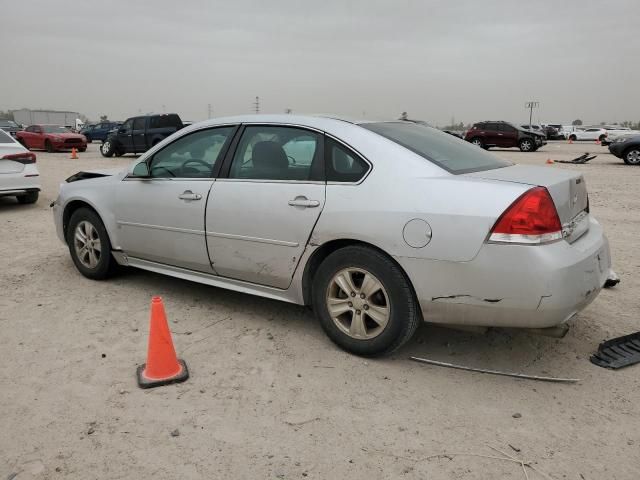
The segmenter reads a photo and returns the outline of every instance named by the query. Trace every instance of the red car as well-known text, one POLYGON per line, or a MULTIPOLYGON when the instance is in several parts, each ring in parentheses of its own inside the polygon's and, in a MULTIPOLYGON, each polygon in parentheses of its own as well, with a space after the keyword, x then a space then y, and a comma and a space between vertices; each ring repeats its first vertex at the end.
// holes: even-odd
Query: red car
POLYGON ((57 125, 31 125, 24 130, 17 132, 16 137, 19 142, 29 149, 43 149, 50 153, 59 150, 69 150, 74 147, 81 152, 86 151, 87 145, 87 140, 85 136, 80 134, 74 133, 65 127, 57 125))

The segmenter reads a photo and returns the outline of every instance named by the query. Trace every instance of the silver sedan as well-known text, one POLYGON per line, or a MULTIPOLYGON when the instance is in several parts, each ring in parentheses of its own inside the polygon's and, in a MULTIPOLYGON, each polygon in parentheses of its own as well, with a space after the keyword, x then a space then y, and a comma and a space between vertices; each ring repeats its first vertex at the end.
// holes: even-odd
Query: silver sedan
POLYGON ((84 171, 66 180, 53 207, 58 236, 67 245, 77 269, 88 278, 105 279, 119 265, 135 267, 224 288, 313 307, 324 330, 337 345, 359 355, 383 355, 399 347, 410 338, 421 321, 455 325, 553 329, 563 325, 597 296, 610 272, 609 246, 601 226, 590 213, 585 181, 580 173, 552 168, 514 165, 431 127, 405 122, 353 122, 330 117, 282 116, 246 116, 210 120, 182 129, 144 154, 126 171, 84 171))

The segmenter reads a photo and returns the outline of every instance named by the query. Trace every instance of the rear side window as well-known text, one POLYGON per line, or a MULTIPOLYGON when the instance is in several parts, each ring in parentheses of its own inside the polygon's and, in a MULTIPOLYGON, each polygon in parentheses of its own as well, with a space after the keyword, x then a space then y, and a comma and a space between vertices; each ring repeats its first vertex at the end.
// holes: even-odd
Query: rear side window
POLYGON ((149 128, 165 128, 174 127, 178 128, 182 126, 180 118, 175 114, 168 114, 166 115, 161 115, 151 116, 150 121, 149 128))
POLYGON ((326 137, 325 150, 326 180, 334 182, 358 182, 365 176, 369 169, 369 165, 360 157, 352 151, 334 140, 326 137))
POLYGON ((3 131, 4 130, 0 130, 0 143, 14 143, 14 142, 11 136, 3 131))
POLYGON ((467 142, 462 141, 450 135, 433 128, 420 125, 402 122, 363 123, 360 126, 378 134, 408 149, 453 174, 458 174, 500 168, 512 165, 512 163, 501 159, 467 142))

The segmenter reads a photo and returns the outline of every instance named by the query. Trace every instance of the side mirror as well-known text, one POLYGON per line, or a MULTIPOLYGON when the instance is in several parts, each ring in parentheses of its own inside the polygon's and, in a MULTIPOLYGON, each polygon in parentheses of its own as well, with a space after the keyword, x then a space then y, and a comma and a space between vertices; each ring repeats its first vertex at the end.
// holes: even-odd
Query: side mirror
POLYGON ((139 178, 150 178, 150 173, 148 165, 146 162, 139 162, 131 167, 128 172, 129 176, 139 178))

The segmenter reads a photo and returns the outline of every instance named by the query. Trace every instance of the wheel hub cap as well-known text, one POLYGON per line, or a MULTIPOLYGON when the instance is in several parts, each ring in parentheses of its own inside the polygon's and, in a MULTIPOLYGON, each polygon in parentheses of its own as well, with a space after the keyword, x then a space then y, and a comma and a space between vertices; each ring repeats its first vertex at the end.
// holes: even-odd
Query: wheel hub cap
POLYGON ((346 268, 336 273, 328 287, 326 298, 328 312, 336 326, 343 332, 353 338, 360 339, 373 339, 383 332, 390 318, 390 306, 387 293, 383 285, 376 277, 366 270, 358 268, 346 268))
POLYGON ((101 244, 98 233, 94 226, 89 221, 81 221, 77 226, 74 235, 74 248, 78 259, 83 266, 93 269, 98 265, 101 257, 101 244))

